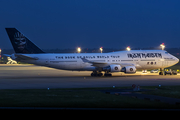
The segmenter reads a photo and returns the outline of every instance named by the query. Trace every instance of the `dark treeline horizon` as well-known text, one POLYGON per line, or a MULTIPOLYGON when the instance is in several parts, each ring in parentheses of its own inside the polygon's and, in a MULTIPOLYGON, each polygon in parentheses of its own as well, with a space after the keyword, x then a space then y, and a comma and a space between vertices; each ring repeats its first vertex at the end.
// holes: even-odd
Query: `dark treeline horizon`
MULTIPOLYGON (((49 53, 77 53, 77 49, 75 48, 68 48, 64 49, 56 48, 54 49, 42 49, 44 52, 49 53)), ((99 48, 81 48, 81 53, 99 53, 101 52, 99 48)), ((178 48, 164 48, 166 49, 163 49, 171 54, 175 55, 179 55, 180 53, 180 47, 178 48)), ((118 48, 103 48, 103 53, 114 52, 118 51, 122 51, 126 50, 126 48, 122 48, 116 49, 118 48)), ((156 48, 158 47, 151 47, 147 48, 131 48, 131 50, 161 50, 161 48, 160 47, 156 48)), ((11 54, 15 53, 13 49, 0 49, 2 50, 1 52, 2 56, 4 54, 11 54)))

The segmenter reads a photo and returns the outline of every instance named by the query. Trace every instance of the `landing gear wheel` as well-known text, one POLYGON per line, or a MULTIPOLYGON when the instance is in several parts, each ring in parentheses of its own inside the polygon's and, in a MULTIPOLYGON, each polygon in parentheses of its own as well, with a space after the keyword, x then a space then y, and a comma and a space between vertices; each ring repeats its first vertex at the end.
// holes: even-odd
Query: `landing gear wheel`
POLYGON ((159 75, 163 75, 163 72, 159 72, 159 75))
POLYGON ((94 75, 94 73, 91 73, 92 78, 94 75))
POLYGON ((96 75, 100 76, 98 77, 100 77, 104 74, 100 73, 96 75))
POLYGON ((160 75, 164 75, 165 73, 164 68, 160 68, 159 76, 160 75))
POLYGON ((96 76, 100 77, 104 74, 100 73, 93 73, 95 72, 91 73, 92 78, 93 76, 96 77, 96 76))
POLYGON ((113 74, 109 74, 105 73, 104 76, 107 77, 109 76, 110 78, 112 75, 113 74))

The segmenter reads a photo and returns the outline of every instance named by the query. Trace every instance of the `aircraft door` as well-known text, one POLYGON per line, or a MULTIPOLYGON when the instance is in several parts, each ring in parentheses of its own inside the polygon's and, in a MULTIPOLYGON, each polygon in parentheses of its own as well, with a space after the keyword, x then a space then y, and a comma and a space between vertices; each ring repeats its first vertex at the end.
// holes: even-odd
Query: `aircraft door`
POLYGON ((110 60, 110 56, 108 55, 106 60, 108 61, 106 61, 107 63, 112 62, 110 60))

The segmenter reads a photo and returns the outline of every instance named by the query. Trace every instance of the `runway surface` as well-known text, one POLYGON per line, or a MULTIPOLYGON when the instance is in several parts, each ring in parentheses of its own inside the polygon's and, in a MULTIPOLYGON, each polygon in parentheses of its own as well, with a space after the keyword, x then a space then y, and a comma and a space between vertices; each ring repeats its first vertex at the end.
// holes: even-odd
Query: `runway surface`
POLYGON ((160 85, 164 86, 171 85, 180 85, 180 75, 173 75, 159 76, 158 73, 144 73, 138 72, 135 74, 113 73, 111 77, 92 77, 90 76, 91 72, 68 71, 67 71, 44 67, 31 65, 9 65, 1 64, 0 67, 0 89, 32 89, 63 88, 81 88, 102 87, 110 87, 114 86, 118 87, 127 86, 132 86, 132 84, 134 84, 142 86, 156 86, 160 85))

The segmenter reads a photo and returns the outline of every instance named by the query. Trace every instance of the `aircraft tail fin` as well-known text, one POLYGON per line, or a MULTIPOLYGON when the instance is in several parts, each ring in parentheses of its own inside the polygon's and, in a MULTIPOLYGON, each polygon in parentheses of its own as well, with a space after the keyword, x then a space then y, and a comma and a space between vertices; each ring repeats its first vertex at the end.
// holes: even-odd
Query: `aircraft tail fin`
POLYGON ((20 32, 15 28, 5 28, 10 40, 15 51, 15 53, 31 54, 38 53, 45 53, 39 48, 32 42, 20 32))

